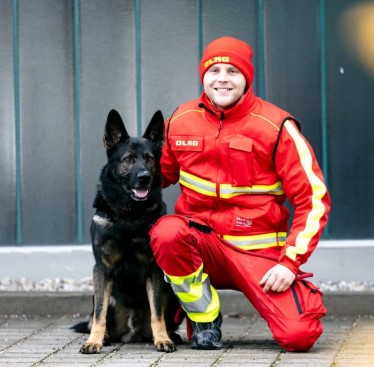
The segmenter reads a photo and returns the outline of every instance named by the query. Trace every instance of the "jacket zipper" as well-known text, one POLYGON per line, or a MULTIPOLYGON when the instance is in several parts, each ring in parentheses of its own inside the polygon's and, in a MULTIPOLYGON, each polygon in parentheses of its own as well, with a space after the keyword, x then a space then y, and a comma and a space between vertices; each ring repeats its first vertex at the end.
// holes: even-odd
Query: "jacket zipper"
MULTIPOLYGON (((220 159, 221 153, 219 148, 220 146, 220 138, 219 136, 221 131, 223 127, 223 121, 225 117, 223 110, 222 112, 221 110, 220 115, 218 129, 215 136, 216 140, 216 158, 217 164, 216 187, 216 211, 220 211, 219 226, 221 228, 217 228, 217 232, 220 233, 222 232, 222 211, 219 210, 220 204, 220 159)), ((200 108, 204 108, 207 112, 216 117, 217 116, 215 112, 210 109, 202 103, 198 103, 200 108)))
POLYGON ((292 292, 293 296, 299 315, 301 315, 303 312, 300 301, 295 288, 294 284, 292 284, 291 287, 292 292))
MULTIPOLYGON (((220 119, 218 129, 216 133, 215 137, 218 138, 219 134, 222 129, 223 125, 223 121, 225 117, 223 111, 221 111, 220 114, 220 119)), ((210 109, 202 103, 199 103, 199 107, 202 108, 204 108, 206 111, 214 116, 216 116, 216 114, 210 109)))
POLYGON ((225 113, 221 111, 220 114, 220 119, 217 134, 216 132, 216 137, 217 139, 219 135, 221 130, 222 130, 223 125, 223 121, 225 117, 224 114, 225 113))
POLYGON ((219 227, 220 225, 219 231, 221 234, 222 230, 222 224, 223 220, 222 216, 222 212, 219 207, 220 207, 220 194, 221 174, 221 170, 220 166, 221 160, 221 150, 220 146, 221 144, 220 133, 223 127, 224 114, 222 111, 220 114, 220 119, 217 132, 215 137, 216 139, 216 148, 217 166, 216 187, 217 206, 217 210, 220 212, 219 221, 219 227))
POLYGON ((218 138, 219 135, 221 130, 222 130, 223 123, 222 120, 220 120, 217 132, 216 133, 215 137, 218 138))
POLYGON ((218 200, 220 197, 220 174, 221 172, 220 167, 221 155, 221 151, 220 147, 221 141, 219 138, 220 133, 223 127, 224 113, 220 111, 220 119, 218 127, 218 129, 215 136, 216 140, 216 147, 217 167, 216 186, 216 193, 218 200))

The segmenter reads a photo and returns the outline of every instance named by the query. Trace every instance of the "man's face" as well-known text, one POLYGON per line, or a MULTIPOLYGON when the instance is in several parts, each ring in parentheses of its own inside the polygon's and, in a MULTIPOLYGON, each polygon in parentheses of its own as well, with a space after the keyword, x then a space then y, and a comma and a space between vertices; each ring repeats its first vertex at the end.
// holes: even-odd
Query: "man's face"
POLYGON ((246 85, 246 79, 239 69, 230 64, 218 63, 211 66, 205 74, 203 80, 204 89, 206 94, 217 107, 224 110, 233 106, 241 97, 244 93, 246 85))

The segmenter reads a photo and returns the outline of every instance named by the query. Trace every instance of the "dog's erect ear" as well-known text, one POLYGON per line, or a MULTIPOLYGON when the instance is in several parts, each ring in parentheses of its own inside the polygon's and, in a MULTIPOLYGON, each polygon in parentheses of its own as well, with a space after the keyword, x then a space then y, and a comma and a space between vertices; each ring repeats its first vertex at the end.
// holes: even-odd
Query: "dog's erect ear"
POLYGON ((112 109, 108 114, 107 121, 105 127, 105 132, 103 140, 105 148, 108 150, 110 150, 120 142, 125 140, 129 138, 129 136, 125 128, 124 124, 120 115, 116 110, 112 109))
POLYGON ((164 119, 161 111, 159 110, 157 111, 156 111, 151 120, 144 134, 143 133, 143 138, 145 138, 151 140, 156 147, 156 148, 161 149, 163 145, 164 141, 164 119))

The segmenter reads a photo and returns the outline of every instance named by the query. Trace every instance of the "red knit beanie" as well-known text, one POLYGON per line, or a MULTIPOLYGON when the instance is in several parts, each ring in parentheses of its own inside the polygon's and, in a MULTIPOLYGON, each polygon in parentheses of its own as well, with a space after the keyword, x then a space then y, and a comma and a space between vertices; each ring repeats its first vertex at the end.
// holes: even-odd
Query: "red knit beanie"
POLYGON ((202 85, 205 72, 215 63, 223 63, 232 64, 240 70, 245 77, 248 86, 252 83, 254 72, 254 68, 251 61, 252 59, 252 49, 247 43, 238 39, 231 37, 225 36, 212 41, 205 49, 199 66, 200 78, 202 85))

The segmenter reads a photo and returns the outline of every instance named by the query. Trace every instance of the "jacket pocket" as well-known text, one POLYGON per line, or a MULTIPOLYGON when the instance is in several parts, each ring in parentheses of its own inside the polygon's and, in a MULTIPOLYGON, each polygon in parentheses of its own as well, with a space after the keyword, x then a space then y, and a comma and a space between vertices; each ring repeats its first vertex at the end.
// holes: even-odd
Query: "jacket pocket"
POLYGON ((232 186, 252 186, 254 182, 254 177, 255 175, 253 167, 253 154, 252 150, 253 146, 253 139, 245 136, 237 135, 229 142, 229 151, 230 169, 232 180, 232 186))

